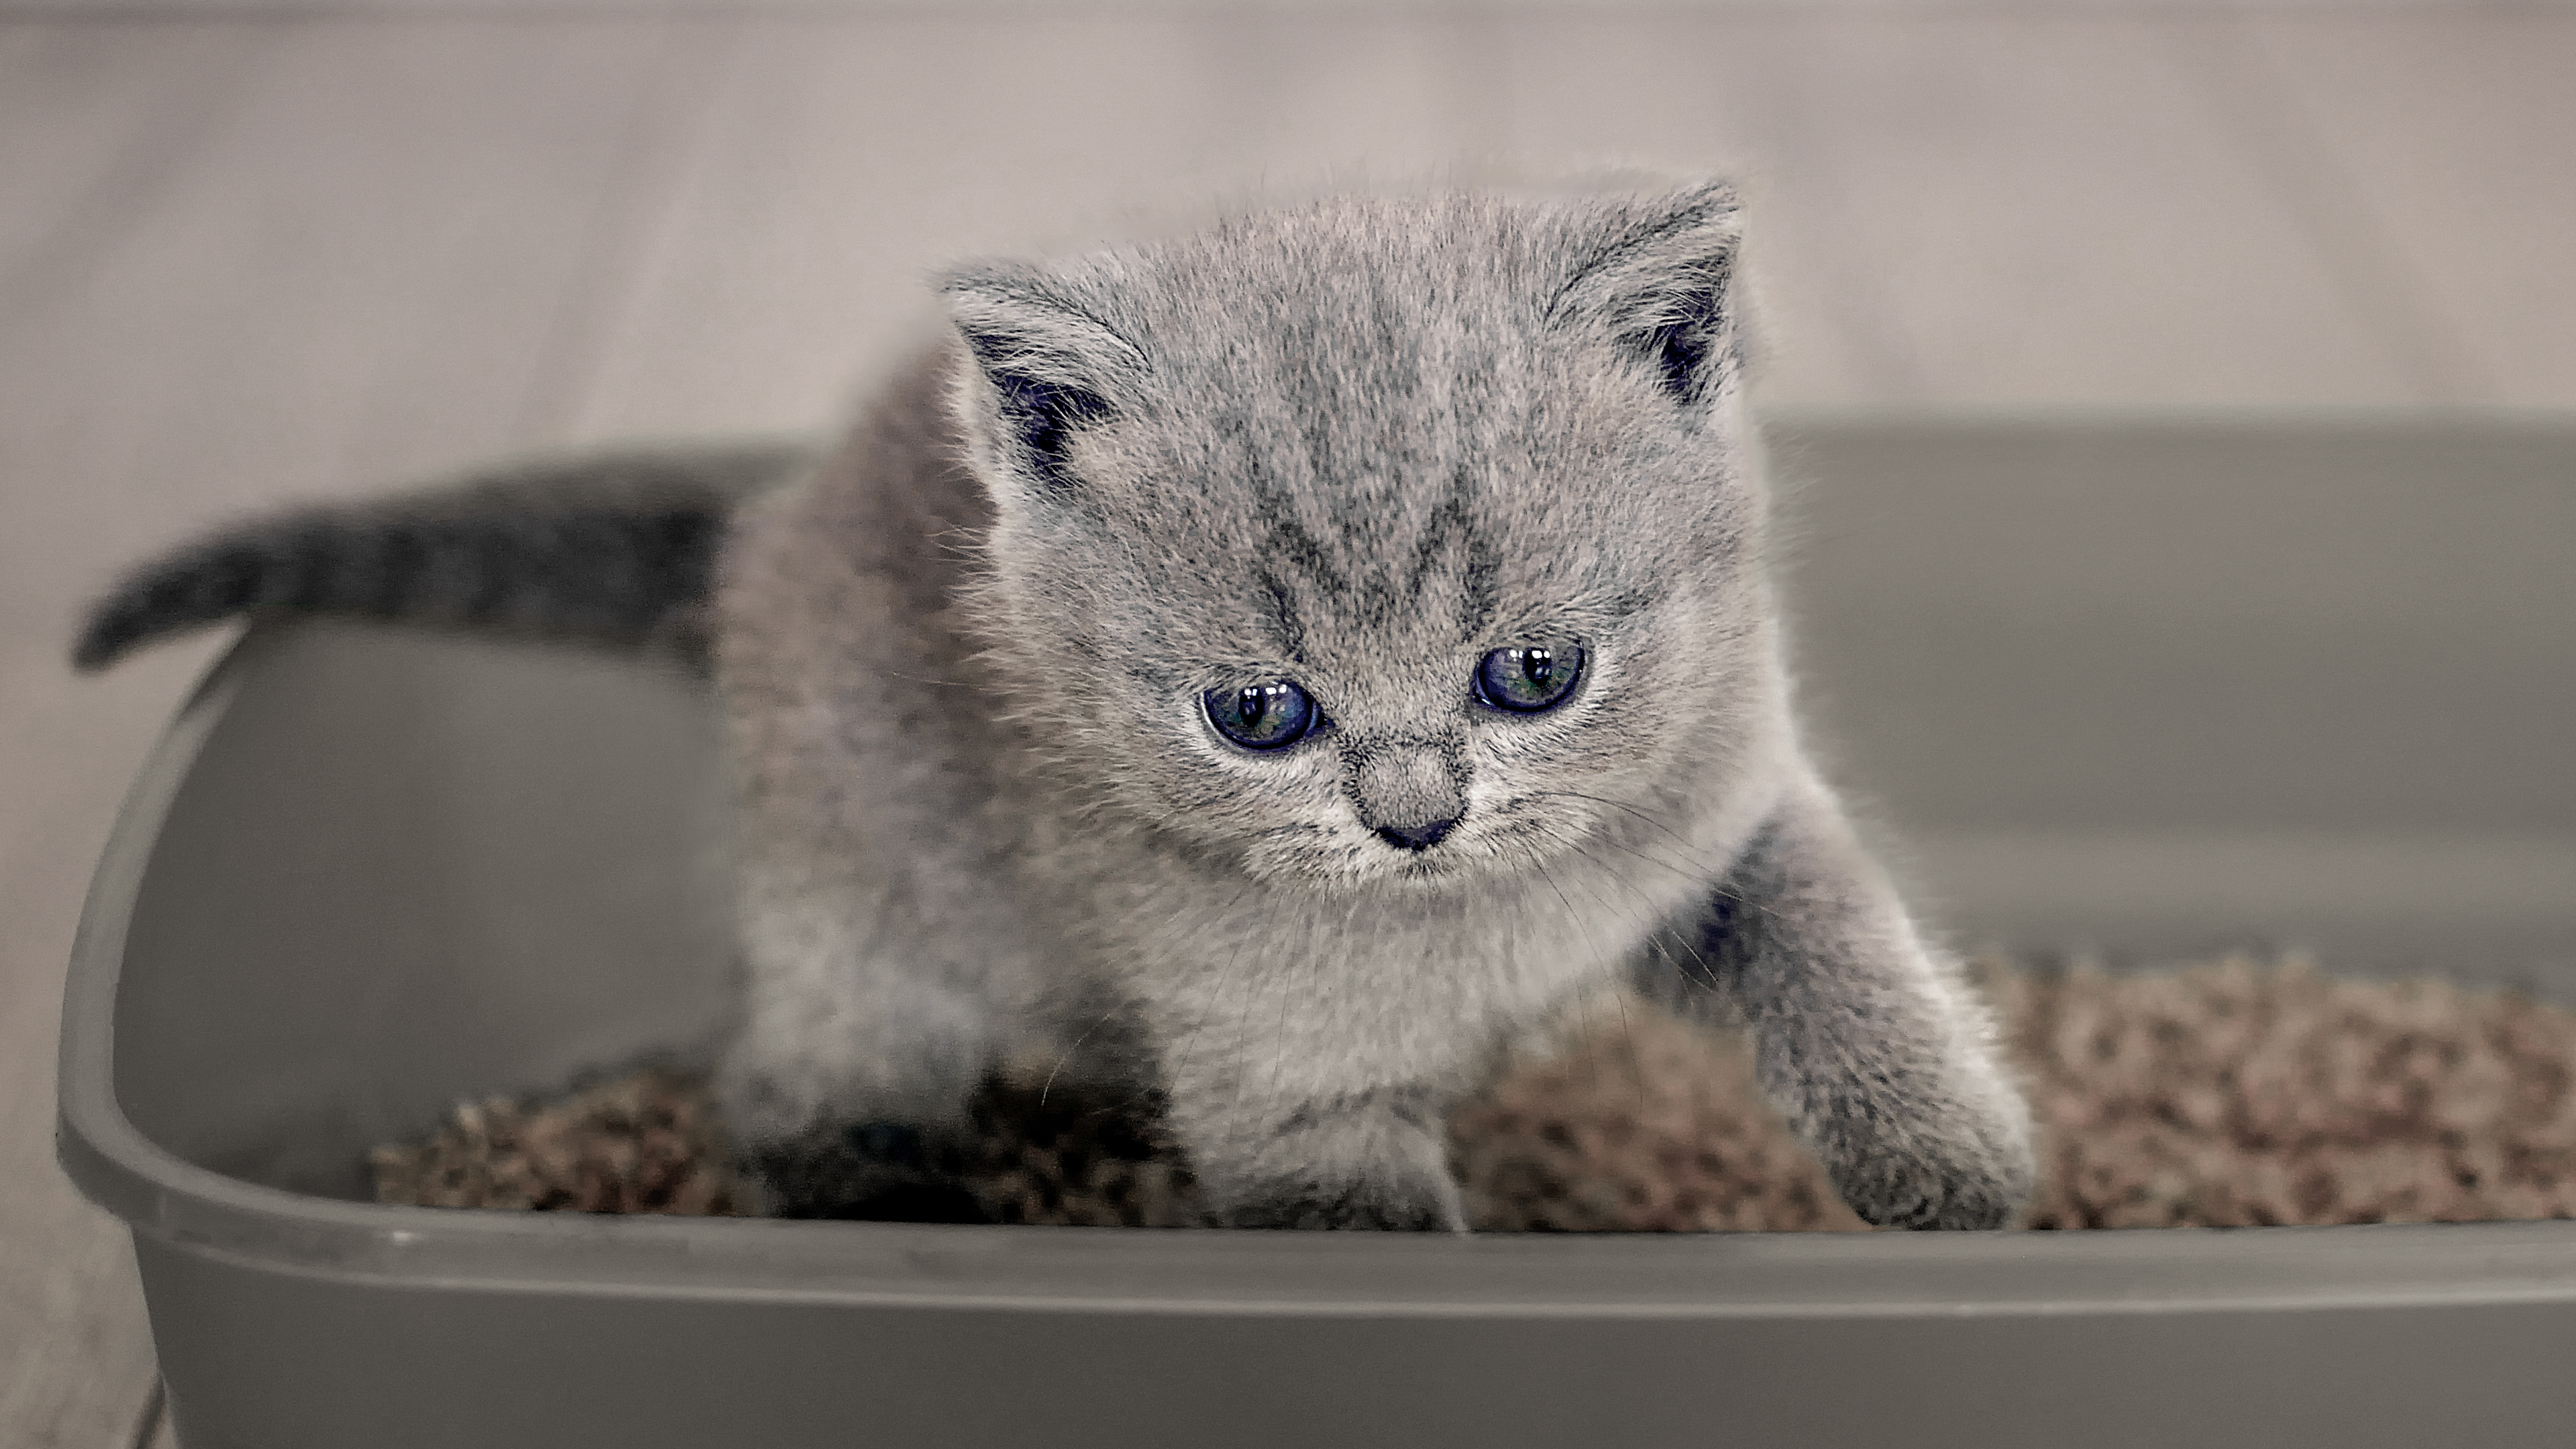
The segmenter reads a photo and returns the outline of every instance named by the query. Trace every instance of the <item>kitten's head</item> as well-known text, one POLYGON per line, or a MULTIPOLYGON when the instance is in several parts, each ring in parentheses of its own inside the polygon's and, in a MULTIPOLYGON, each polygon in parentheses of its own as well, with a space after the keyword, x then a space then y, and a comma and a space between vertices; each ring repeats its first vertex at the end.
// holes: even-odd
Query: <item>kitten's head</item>
POLYGON ((1093 787, 1102 807, 1132 812, 1259 876, 1335 886, 1439 884, 1526 871, 1649 819, 1662 829, 1742 768, 1780 695, 1753 551, 1760 510, 1743 418, 1736 304, 1738 209, 1732 191, 1712 185, 1670 195, 1533 202, 1464 194, 1338 201, 1239 218, 1196 237, 1042 267, 979 267, 947 284, 966 349, 957 400, 973 464, 996 502, 987 597, 1018 709, 1063 772, 1093 787))

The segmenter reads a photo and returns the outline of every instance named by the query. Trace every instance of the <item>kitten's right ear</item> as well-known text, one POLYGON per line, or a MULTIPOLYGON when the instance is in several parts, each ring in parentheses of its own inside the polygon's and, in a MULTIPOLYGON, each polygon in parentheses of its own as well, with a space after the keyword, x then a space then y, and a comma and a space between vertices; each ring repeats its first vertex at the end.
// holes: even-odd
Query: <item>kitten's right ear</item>
POLYGON ((1144 355, 1060 282, 1033 268, 1002 265, 951 273, 942 287, 974 368, 960 397, 971 451, 989 486, 1016 485, 1030 499, 1061 502, 1077 487, 1068 459, 1072 442, 1082 430, 1114 415, 1121 384, 1144 372, 1144 355))

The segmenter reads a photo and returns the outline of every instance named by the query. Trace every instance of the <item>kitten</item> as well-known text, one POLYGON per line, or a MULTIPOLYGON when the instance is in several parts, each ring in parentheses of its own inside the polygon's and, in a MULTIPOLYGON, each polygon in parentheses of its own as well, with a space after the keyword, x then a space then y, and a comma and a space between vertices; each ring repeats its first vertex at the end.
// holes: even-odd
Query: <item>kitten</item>
MULTIPOLYGON (((1916 927, 1799 746, 1762 553, 1764 491, 1742 397, 1735 195, 1715 184, 1667 194, 1528 201, 1473 193, 1346 199, 1235 218, 1194 236, 1042 266, 970 267, 946 281, 958 335, 904 372, 819 467, 739 508, 714 550, 712 600, 680 586, 616 637, 658 637, 701 604, 740 779, 747 1021, 718 1073, 729 1123, 779 1212, 971 1215, 937 1168, 966 1130, 966 1101, 995 1061, 1066 1062, 1146 1095, 1189 1159, 1217 1221, 1240 1226, 1463 1228, 1441 1123, 1502 1043, 1625 982, 1753 1032, 1764 1087, 1863 1218, 1902 1227, 2001 1227, 2031 1181, 2026 1110, 1993 1058, 1984 1012, 1916 927)), ((140 585, 103 609, 93 659, 159 628, 140 585)))

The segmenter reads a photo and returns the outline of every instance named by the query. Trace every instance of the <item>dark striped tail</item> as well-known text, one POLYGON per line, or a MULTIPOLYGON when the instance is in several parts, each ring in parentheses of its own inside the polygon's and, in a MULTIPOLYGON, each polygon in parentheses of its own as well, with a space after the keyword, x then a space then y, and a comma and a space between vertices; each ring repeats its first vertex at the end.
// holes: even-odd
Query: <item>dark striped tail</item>
POLYGON ((427 492, 374 505, 315 507, 256 521, 178 550, 132 573, 93 608, 72 652, 75 666, 94 671, 145 642, 247 613, 280 610, 700 652, 714 561, 732 511, 744 496, 800 470, 814 455, 805 443, 757 442, 566 457, 500 468, 427 492))

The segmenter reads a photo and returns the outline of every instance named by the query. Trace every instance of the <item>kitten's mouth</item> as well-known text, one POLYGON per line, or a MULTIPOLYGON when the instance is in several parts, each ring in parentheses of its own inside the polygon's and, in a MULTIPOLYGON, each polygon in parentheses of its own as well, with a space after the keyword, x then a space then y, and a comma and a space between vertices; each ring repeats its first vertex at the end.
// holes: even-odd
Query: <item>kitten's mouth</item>
POLYGON ((1419 848, 1390 843, 1373 830, 1365 834, 1318 829, 1253 852, 1245 861, 1254 875, 1284 882, 1294 880, 1329 893, 1378 890, 1429 891, 1451 888, 1511 872, 1532 853, 1525 842, 1517 843, 1471 824, 1466 824, 1419 848))
POLYGON ((1474 848, 1478 842, 1451 837, 1418 847, 1399 844, 1364 852, 1365 869, 1359 875, 1362 884, 1389 884, 1401 887, 1433 887, 1452 884, 1491 873, 1499 862, 1490 851, 1474 848))
POLYGON ((1361 889, 1391 889, 1404 892, 1437 890, 1464 882, 1476 873, 1471 864, 1452 855, 1435 858, 1409 856, 1401 860, 1379 862, 1378 868, 1355 876, 1347 883, 1361 889))
POLYGON ((1479 862, 1471 853, 1450 849, 1400 851, 1369 845, 1296 861, 1276 861, 1263 873, 1303 879, 1313 887, 1332 893, 1350 891, 1435 889, 1461 882, 1478 873, 1479 862))

